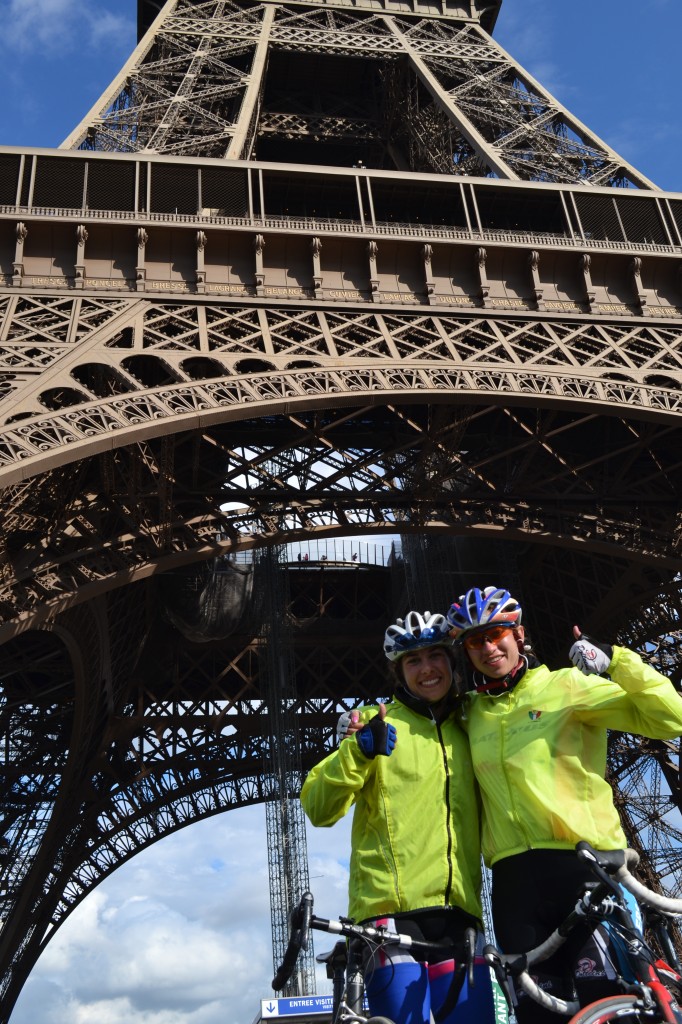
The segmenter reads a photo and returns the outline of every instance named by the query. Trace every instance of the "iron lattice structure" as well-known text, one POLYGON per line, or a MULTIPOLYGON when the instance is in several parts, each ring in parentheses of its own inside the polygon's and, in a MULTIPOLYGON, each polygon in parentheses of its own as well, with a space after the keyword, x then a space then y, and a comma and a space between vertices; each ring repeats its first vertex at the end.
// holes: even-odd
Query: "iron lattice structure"
MULTIPOLYGON (((282 629, 291 637, 293 695, 283 701, 301 727, 299 746, 303 772, 328 749, 339 708, 386 694, 378 636, 410 597, 424 605, 475 582, 513 581, 540 633, 535 646, 550 665, 563 662, 570 623, 636 647, 680 684, 681 540, 682 196, 660 191, 542 89, 492 38, 499 2, 446 0, 437 9, 418 0, 264 0, 140 0, 140 43, 122 72, 60 150, 0 150, 0 640, 3 646, 1 725, 3 772, 1 987, 4 1022, 32 966, 54 931, 100 880, 139 850, 199 817, 273 798, 269 756, 273 652, 250 568, 260 549, 381 532, 405 537, 404 558, 284 565, 282 629)), ((679 746, 615 737, 609 767, 630 841, 640 848, 648 881, 679 892, 679 746)))
MULTIPOLYGON (((289 941, 290 923, 287 911, 299 905, 302 895, 310 889, 304 813, 298 798, 303 781, 299 728, 297 724, 296 669, 293 647, 293 632, 289 618, 282 615, 282 610, 291 608, 288 574, 281 569, 286 553, 270 547, 262 552, 259 562, 262 571, 259 579, 260 617, 267 653, 267 660, 263 690, 269 717, 269 742, 265 751, 264 770, 270 784, 270 797, 266 804, 266 814, 273 956, 273 976, 284 961, 289 941)), ((311 940, 300 954, 295 973, 282 990, 284 995, 301 995, 315 993, 315 979, 313 945, 311 940)))

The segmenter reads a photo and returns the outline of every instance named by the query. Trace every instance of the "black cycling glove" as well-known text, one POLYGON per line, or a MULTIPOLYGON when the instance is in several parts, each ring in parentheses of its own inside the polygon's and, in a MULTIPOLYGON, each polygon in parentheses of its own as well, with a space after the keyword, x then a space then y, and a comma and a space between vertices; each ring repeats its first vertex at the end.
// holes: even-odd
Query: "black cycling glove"
POLYGON ((361 750, 367 758, 372 759, 377 755, 390 756, 396 744, 396 727, 377 714, 355 734, 361 750))

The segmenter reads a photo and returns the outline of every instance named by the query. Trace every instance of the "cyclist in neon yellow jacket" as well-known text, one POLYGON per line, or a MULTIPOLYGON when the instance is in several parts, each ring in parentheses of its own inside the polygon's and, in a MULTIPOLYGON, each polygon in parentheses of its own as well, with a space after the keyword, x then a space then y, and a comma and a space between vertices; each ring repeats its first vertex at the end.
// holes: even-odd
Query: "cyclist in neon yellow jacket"
POLYGON ((407 952, 371 963, 365 975, 371 1013, 414 1024, 429 1024, 432 1011, 447 1005, 442 1024, 487 1024, 495 1019, 489 970, 480 959, 475 969, 476 984, 470 990, 466 981, 453 1009, 454 952, 461 958, 467 928, 478 931, 481 918, 479 804, 467 739, 453 715, 459 699, 453 676, 452 644, 445 616, 411 612, 386 631, 384 649, 396 673, 395 697, 389 704, 360 710, 344 742, 309 773, 301 793, 302 806, 314 826, 332 826, 354 806, 349 881, 349 916, 360 921, 393 920, 397 930, 427 941, 448 941, 448 950, 428 964, 417 963, 407 952))
MULTIPOLYGON (((630 650, 596 642, 574 627, 574 642, 569 654, 574 667, 551 671, 536 660, 525 640, 520 604, 505 590, 490 587, 483 591, 473 588, 452 605, 448 613, 454 639, 462 645, 473 670, 474 690, 463 709, 462 722, 468 733, 475 772, 483 799, 482 849, 487 864, 492 867, 492 909, 496 938, 503 951, 524 952, 541 942, 573 909, 578 888, 593 878, 573 853, 577 841, 586 840, 600 850, 622 849, 627 844, 606 778, 607 729, 631 732, 658 739, 674 738, 682 734, 682 700, 669 681, 630 650)), ((600 956, 597 943, 579 948, 576 942, 539 967, 544 988, 561 997, 572 998, 574 963, 579 961, 576 984, 582 1003, 614 992, 608 963, 600 956)), ((516 1015, 521 1024, 555 1021, 556 1015, 522 998, 516 1015)))

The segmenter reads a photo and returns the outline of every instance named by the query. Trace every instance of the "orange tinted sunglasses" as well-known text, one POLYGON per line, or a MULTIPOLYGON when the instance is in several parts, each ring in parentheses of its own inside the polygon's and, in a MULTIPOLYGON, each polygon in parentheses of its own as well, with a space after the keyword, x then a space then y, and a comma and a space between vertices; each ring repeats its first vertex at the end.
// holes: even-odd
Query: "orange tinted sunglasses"
POLYGON ((463 640, 463 645, 470 650, 481 650, 486 642, 493 644, 497 643, 506 635, 513 632, 514 627, 504 624, 490 626, 485 631, 467 636, 463 640))

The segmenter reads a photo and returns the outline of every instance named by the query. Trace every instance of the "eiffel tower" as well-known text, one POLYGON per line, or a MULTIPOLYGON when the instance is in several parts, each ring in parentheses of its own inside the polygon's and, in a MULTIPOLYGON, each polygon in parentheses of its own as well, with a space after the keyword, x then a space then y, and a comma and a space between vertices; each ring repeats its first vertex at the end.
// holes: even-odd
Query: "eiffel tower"
MULTIPOLYGON (((385 684, 376 637, 405 603, 441 605, 470 582, 512 582, 539 632, 535 645, 548 663, 564 662, 567 624, 579 623, 637 649, 680 684, 680 414, 682 410, 682 198, 663 192, 591 132, 497 45, 492 35, 502 0, 167 0, 139 0, 139 47, 60 150, 0 150, 0 439, 3 804, 0 1022, 5 1022, 37 957, 68 914, 116 867, 173 830, 222 810, 293 795, 270 789, 268 693, 278 692, 273 648, 284 641, 294 665, 289 712, 301 712, 300 769, 305 770, 329 748, 339 708, 382 695, 385 684), (387 566, 345 564, 333 544, 381 532, 403 537, 403 555, 387 566), (292 544, 330 544, 334 558, 290 565, 284 555, 292 544), (286 613, 278 640, 263 596, 275 577, 286 613)), ((629 841, 642 852, 646 881, 677 893, 682 846, 678 746, 615 736, 609 765, 629 841)))

